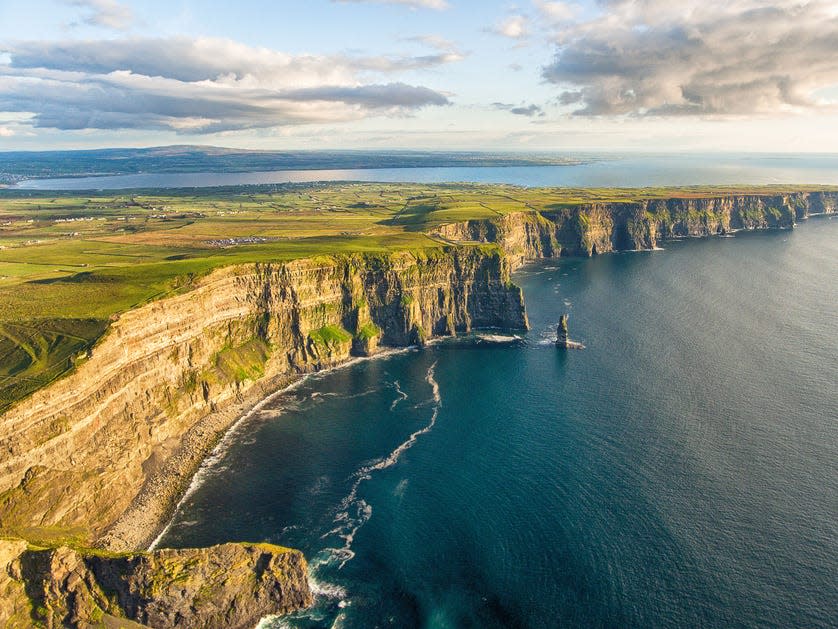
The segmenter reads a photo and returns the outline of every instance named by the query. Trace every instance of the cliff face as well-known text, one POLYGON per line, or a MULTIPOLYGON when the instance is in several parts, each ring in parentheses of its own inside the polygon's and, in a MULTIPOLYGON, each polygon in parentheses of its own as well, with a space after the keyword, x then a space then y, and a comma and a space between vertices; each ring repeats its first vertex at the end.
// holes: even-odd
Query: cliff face
POLYGON ((513 213, 491 220, 474 220, 440 226, 435 233, 444 240, 455 242, 489 242, 499 244, 514 266, 519 265, 528 259, 558 257, 562 254, 561 234, 556 223, 535 212, 529 213, 513 213))
POLYGON ((72 374, 41 391, 1 416, 0 426, 0 526, 9 531, 33 526, 84 527, 96 537, 123 512, 147 479, 176 449, 184 433, 202 416, 222 405, 236 400, 258 380, 282 374, 293 374, 322 369, 347 360, 352 355, 374 351, 378 345, 405 346, 436 336, 464 333, 475 327, 525 328, 527 324, 521 292, 510 282, 510 264, 498 251, 477 247, 451 248, 426 253, 333 257, 227 268, 214 272, 187 294, 157 302, 124 314, 93 351, 92 357, 72 374))
POLYGON ((30 547, 21 540, 0 540, 0 623, 5 627, 31 627, 34 623, 49 628, 88 626, 223 628, 253 627, 262 616, 287 613, 305 608, 312 603, 305 560, 300 552, 266 544, 226 544, 204 549, 167 550, 150 553, 105 554, 100 552, 63 547, 43 549, 30 547))
POLYGON ((524 260, 562 255, 591 255, 623 250, 653 249, 667 239, 718 235, 744 230, 792 228, 797 220, 804 220, 813 214, 838 212, 838 192, 815 192, 780 195, 738 195, 704 198, 678 198, 642 201, 631 203, 593 203, 562 206, 539 212, 515 213, 496 219, 458 223, 443 226, 438 229, 438 236, 449 241, 496 242, 511 255, 514 264, 524 260))

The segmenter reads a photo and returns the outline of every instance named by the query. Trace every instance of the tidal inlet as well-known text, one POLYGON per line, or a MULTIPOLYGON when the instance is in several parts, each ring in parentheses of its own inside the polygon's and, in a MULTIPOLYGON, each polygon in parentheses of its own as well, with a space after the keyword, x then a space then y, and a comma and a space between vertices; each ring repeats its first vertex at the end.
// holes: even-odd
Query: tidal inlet
POLYGON ((0 627, 16 628, 591 628, 831 628, 838 625, 838 316, 838 114, 838 60, 825 43, 838 37, 838 15, 828 0, 758 0, 659 2, 400 0, 178 6, 133 1, 13 2, 0 11, 0 514, 0 627))

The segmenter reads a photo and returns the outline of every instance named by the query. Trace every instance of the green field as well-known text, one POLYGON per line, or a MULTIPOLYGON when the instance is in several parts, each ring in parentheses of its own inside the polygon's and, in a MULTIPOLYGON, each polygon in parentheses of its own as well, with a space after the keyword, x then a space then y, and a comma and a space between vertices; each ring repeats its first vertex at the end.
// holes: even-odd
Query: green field
POLYGON ((744 189, 727 187, 670 189, 524 189, 512 186, 369 184, 313 184, 252 188, 208 189, 204 191, 137 191, 115 194, 44 193, 0 190, 0 411, 72 368, 103 333, 113 316, 149 301, 188 290, 195 279, 218 267, 244 262, 283 261, 320 254, 427 249, 444 245, 426 234, 440 224, 470 219, 493 218, 512 212, 558 209, 595 201, 629 201, 652 198, 724 195, 739 192, 784 192, 788 187, 744 189))

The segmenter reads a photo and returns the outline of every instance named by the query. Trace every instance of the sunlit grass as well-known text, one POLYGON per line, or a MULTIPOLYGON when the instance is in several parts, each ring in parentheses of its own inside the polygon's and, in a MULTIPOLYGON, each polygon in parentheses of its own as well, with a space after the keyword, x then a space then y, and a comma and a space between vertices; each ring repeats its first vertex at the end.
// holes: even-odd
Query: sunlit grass
MULTIPOLYGON (((438 250, 443 244, 425 234, 441 224, 476 219, 491 219, 521 211, 570 212, 581 204, 597 202, 629 202, 648 199, 705 197, 740 194, 780 194, 803 189, 789 186, 602 189, 523 188, 507 185, 441 184, 350 184, 344 183, 213 189, 195 192, 147 190, 109 195, 0 190, 0 327, 0 408, 70 368, 74 360, 102 334, 112 316, 153 300, 188 290, 198 278, 218 267, 255 262, 280 262, 317 255, 438 250)), ((814 185, 806 190, 831 189, 814 185)))

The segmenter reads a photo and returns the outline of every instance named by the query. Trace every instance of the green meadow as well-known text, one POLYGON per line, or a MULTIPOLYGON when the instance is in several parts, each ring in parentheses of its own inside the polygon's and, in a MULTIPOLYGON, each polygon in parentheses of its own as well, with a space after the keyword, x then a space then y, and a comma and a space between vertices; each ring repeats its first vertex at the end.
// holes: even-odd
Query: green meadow
POLYGON ((217 267, 250 262, 284 261, 317 255, 440 248, 445 245, 427 234, 437 225, 464 220, 496 218, 510 212, 562 209, 592 202, 621 202, 657 198, 722 195, 749 192, 786 192, 789 187, 646 189, 525 189, 506 185, 308 184, 285 186, 174 191, 146 190, 117 193, 42 193, 0 189, 0 411, 73 368, 102 335, 113 316, 150 301, 189 290, 196 279, 217 267))

